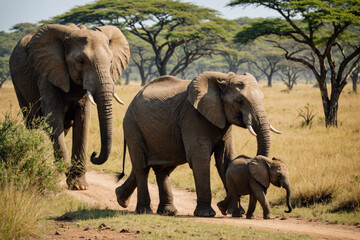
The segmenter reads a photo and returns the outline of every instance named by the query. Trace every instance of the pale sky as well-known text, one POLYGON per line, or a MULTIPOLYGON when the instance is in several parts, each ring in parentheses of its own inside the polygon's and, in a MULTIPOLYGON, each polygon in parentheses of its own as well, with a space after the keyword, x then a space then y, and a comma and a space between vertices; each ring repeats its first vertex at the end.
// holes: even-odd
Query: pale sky
MULTIPOLYGON (((36 23, 41 20, 45 20, 68 11, 76 6, 82 5, 93 2, 93 0, 0 0, 0 31, 4 31, 8 32, 11 27, 18 23, 22 23, 27 22, 32 23, 36 23)), ((275 11, 262 8, 258 8, 248 7, 244 9, 241 7, 230 8, 225 6, 230 0, 181 0, 184 2, 190 2, 200 6, 211 8, 219 11, 222 15, 222 17, 229 19, 234 19, 240 17, 275 17, 279 16, 275 11)))

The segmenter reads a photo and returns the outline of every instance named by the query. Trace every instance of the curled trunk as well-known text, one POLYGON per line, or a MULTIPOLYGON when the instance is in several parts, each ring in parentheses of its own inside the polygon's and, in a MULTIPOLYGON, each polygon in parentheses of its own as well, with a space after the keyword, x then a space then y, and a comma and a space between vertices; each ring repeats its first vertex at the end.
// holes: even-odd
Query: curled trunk
POLYGON ((286 186, 285 188, 286 190, 286 205, 287 203, 288 210, 284 211, 287 213, 290 213, 292 210, 291 202, 290 201, 291 193, 290 186, 286 186))
POLYGON ((93 164, 100 165, 106 162, 109 157, 111 151, 112 139, 112 92, 101 92, 95 95, 95 100, 97 105, 99 120, 101 139, 101 148, 100 155, 96 158, 96 152, 92 152, 91 161, 93 164))

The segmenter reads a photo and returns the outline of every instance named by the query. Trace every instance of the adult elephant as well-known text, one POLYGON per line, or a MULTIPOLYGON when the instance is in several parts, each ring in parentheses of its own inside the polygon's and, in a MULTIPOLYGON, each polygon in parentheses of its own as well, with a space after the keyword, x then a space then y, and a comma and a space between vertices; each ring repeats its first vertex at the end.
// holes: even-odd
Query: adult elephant
POLYGON ((73 138, 71 164, 67 176, 67 183, 70 189, 79 190, 87 189, 88 185, 85 178, 85 160, 87 149, 88 136, 90 121, 90 102, 97 105, 101 136, 101 151, 98 157, 93 153, 90 160, 95 164, 103 164, 108 158, 111 150, 112 138, 112 100, 113 96, 121 102, 114 91, 114 83, 128 64, 130 52, 128 43, 121 31, 117 28, 112 26, 99 27, 94 30, 89 30, 84 26, 78 27, 72 24, 68 26, 54 24, 46 26, 23 37, 14 49, 10 58, 10 68, 12 79, 20 106, 23 111, 28 127, 33 127, 31 123, 34 118, 41 116, 48 116, 47 121, 52 129, 51 136, 54 143, 54 150, 56 159, 70 160, 64 138, 69 129, 73 126, 73 138))
POLYGON ((194 212, 194 216, 214 216, 215 212, 211 206, 210 171, 210 157, 214 153, 218 171, 223 181, 226 165, 234 157, 231 126, 232 124, 249 129, 251 133, 257 136, 258 149, 257 154, 268 156, 270 145, 270 125, 263 104, 263 95, 255 79, 251 74, 237 75, 233 73, 206 72, 199 75, 192 81, 181 80, 171 76, 163 76, 154 80, 147 85, 135 96, 126 113, 123 124, 125 140, 128 146, 133 168, 130 175, 123 185, 116 189, 117 200, 121 206, 127 207, 131 195, 137 186, 138 192, 136 213, 151 212, 147 180, 150 166, 154 169, 159 189, 160 201, 157 212, 161 214, 172 215, 176 213, 170 186, 169 176, 176 166, 188 162, 193 171, 195 181, 197 197, 197 206, 194 212))

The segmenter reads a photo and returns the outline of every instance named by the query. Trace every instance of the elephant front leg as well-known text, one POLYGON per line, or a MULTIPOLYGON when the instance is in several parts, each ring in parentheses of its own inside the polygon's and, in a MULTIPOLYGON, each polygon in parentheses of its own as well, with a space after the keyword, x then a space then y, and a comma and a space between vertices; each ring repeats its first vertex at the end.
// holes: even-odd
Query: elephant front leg
POLYGON ((255 197, 260 203, 263 209, 263 218, 266 219, 271 219, 270 206, 265 193, 266 189, 264 187, 259 184, 253 184, 252 189, 253 193, 255 197))
POLYGON ((85 177, 86 171, 86 155, 88 142, 88 138, 90 123, 90 105, 87 101, 84 105, 79 107, 75 113, 73 127, 73 143, 72 150, 71 165, 68 171, 67 176, 67 184, 69 189, 76 190, 84 190, 88 189, 88 184, 85 177))
POLYGON ((203 160, 199 159, 192 161, 192 166, 195 182, 197 197, 197 204, 196 208, 194 212, 194 216, 205 217, 212 217, 216 214, 214 210, 211 206, 211 201, 212 195, 211 197, 210 178, 210 159, 203 160))
POLYGON ((169 178, 170 173, 177 167, 170 167, 168 168, 152 168, 154 169, 159 190, 159 197, 160 201, 158 206, 157 213, 163 215, 172 216, 176 214, 177 210, 173 203, 173 195, 171 190, 171 186, 169 178))

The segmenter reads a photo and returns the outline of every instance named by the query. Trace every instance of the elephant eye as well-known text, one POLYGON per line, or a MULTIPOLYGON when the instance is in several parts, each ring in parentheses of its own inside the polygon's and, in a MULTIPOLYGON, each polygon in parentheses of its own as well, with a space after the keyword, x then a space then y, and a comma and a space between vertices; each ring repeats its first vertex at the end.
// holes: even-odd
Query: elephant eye
POLYGON ((282 177, 281 173, 277 173, 278 180, 279 179, 283 178, 282 177))
POLYGON ((84 64, 84 59, 80 57, 78 58, 76 58, 77 63, 78 63, 82 65, 84 64))
POLYGON ((237 88, 239 88, 241 91, 245 86, 243 82, 241 82, 236 84, 237 88))

